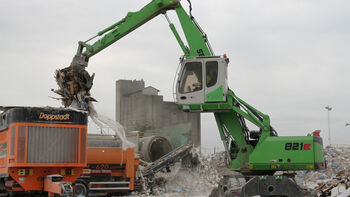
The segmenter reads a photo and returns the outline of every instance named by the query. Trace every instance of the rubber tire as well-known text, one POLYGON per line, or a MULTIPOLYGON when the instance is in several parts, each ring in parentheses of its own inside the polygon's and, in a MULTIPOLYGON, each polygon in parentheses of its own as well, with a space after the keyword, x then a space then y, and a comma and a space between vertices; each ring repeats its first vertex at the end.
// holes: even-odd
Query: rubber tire
POLYGON ((82 196, 88 197, 89 191, 89 189, 87 185, 84 181, 77 180, 75 184, 75 186, 73 190, 73 195, 76 197, 79 195, 84 195, 82 196), (76 194, 76 188, 78 188, 82 190, 83 191, 78 194, 76 194))

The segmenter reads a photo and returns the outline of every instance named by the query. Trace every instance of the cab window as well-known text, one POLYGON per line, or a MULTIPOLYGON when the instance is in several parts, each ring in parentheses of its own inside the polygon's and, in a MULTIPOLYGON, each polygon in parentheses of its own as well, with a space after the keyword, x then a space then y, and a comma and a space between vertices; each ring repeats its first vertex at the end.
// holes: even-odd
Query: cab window
POLYGON ((179 92, 182 93, 188 93, 202 90, 203 87, 202 83, 202 63, 200 62, 187 62, 185 65, 183 73, 180 81, 179 92))
POLYGON ((218 62, 216 61, 210 61, 206 62, 206 85, 207 87, 211 87, 215 85, 217 83, 218 71, 218 62))

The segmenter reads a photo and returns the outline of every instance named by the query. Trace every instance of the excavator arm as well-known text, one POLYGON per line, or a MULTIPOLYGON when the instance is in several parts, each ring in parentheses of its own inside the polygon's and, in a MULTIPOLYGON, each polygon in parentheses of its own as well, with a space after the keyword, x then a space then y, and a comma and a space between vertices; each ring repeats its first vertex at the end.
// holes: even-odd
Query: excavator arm
POLYGON ((88 110, 88 103, 96 100, 90 96, 89 92, 93 84, 94 74, 90 76, 85 69, 88 65, 89 58, 93 56, 149 21, 159 15, 164 14, 169 24, 169 26, 182 50, 186 58, 193 58, 197 56, 210 56, 214 54, 207 39, 206 35, 199 26, 192 15, 190 17, 181 5, 179 0, 154 0, 136 12, 129 12, 124 18, 99 32, 96 35, 84 42, 80 40, 76 55, 74 56, 70 66, 56 71, 56 76, 55 76, 59 89, 53 91, 61 97, 62 102, 65 107, 71 106, 75 106, 82 109, 88 110), (170 21, 166 13, 171 10, 175 10, 187 41, 187 46, 185 45, 175 27, 170 21))
POLYGON ((84 42, 80 40, 77 53, 73 60, 72 64, 78 64, 83 66, 87 66, 89 58, 93 56, 141 26, 157 16, 161 14, 165 15, 169 23, 169 25, 184 54, 188 58, 198 56, 211 56, 213 53, 209 50, 211 49, 205 33, 201 29, 196 22, 193 17, 188 15, 181 5, 179 0, 154 0, 137 12, 129 12, 124 18, 110 26, 99 32, 95 36, 84 42), (185 45, 178 33, 174 25, 170 21, 166 13, 168 10, 175 10, 180 22, 189 46, 185 45), (89 44, 90 40, 100 37, 96 42, 89 44))

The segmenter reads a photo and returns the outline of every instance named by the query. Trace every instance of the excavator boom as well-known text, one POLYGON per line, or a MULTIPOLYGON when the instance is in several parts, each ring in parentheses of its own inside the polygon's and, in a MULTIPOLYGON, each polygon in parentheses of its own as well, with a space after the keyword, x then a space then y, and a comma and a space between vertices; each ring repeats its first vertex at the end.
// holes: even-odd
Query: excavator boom
MULTIPOLYGON (((128 12, 124 18, 110 26, 99 32, 95 36, 84 42, 80 41, 76 56, 81 57, 84 61, 88 62, 88 59, 104 49, 130 33, 150 20, 161 14, 165 15, 169 23, 169 25, 186 57, 207 56, 211 56, 210 46, 208 47, 206 35, 202 32, 197 23, 193 20, 194 18, 189 16, 180 4, 180 0, 154 0, 137 12, 128 12), (175 10, 180 22, 189 46, 185 46, 178 33, 174 25, 170 21, 166 14, 167 10, 175 10), (87 43, 96 37, 103 37, 92 44, 87 43)), ((87 64, 83 65, 87 67, 87 64)))

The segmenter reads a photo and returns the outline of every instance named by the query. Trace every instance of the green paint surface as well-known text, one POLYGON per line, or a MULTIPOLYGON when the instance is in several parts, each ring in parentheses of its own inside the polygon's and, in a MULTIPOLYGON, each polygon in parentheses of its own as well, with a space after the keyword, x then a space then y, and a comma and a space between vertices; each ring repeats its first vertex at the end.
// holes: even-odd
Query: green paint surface
POLYGON ((220 102, 224 101, 223 90, 223 86, 220 86, 220 87, 213 91, 207 94, 206 93, 205 101, 208 102, 220 102))

